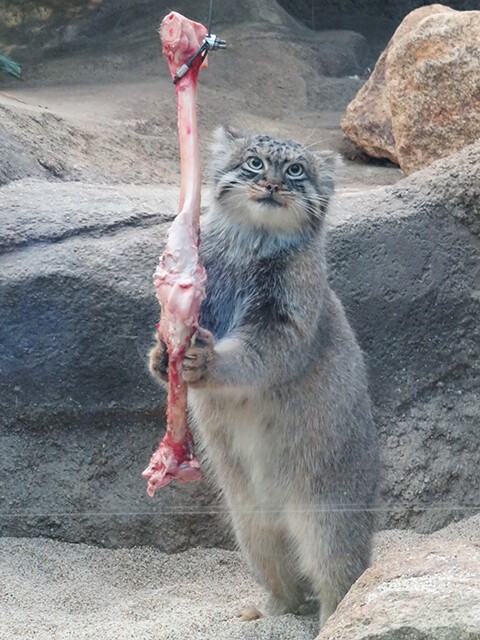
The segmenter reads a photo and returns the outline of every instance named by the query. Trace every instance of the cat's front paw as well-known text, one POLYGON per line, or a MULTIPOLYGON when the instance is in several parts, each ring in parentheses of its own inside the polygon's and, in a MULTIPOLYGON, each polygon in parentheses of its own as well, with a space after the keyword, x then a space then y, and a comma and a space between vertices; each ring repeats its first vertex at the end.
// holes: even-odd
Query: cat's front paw
POLYGON ((209 370, 214 358, 214 345, 215 343, 213 335, 208 331, 204 329, 200 329, 194 334, 190 345, 185 354, 183 364, 183 378, 185 382, 194 387, 199 386, 207 380, 209 370))
POLYGON ((167 349, 165 343, 159 339, 156 345, 151 349, 149 357, 149 368, 151 373, 156 377, 164 381, 168 381, 168 369, 169 361, 167 349))

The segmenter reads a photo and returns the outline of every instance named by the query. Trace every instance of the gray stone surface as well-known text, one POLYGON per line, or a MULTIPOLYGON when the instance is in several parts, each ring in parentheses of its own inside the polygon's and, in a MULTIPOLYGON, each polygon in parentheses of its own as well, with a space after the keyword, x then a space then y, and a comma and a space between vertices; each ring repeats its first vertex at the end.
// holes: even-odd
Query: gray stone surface
POLYGON ((366 355, 370 370, 371 387, 382 442, 385 477, 381 490, 380 505, 391 505, 386 518, 382 512, 378 522, 396 526, 410 526, 426 533, 468 513, 478 504, 480 453, 476 444, 480 425, 479 360, 480 298, 479 255, 480 185, 477 176, 480 165, 480 144, 475 144, 451 158, 435 163, 431 169, 416 173, 395 185, 340 198, 332 216, 334 224, 330 238, 330 259, 332 284, 342 298, 366 355), (349 214, 335 222, 335 213, 338 209, 349 214))
MULTIPOLYGON (((92 541, 108 546, 151 544, 170 552, 192 545, 229 545, 228 530, 208 484, 169 486, 153 500, 147 498, 141 473, 162 433, 164 398, 146 371, 146 357, 159 311, 150 281, 177 193, 172 188, 112 187, 24 180, 0 188, 2 244, 0 256, 0 442, 0 522, 3 535, 50 536, 69 541, 92 541)), ((332 284, 341 297, 367 357, 385 466, 379 505, 379 525, 410 527, 425 533, 475 511, 480 488, 478 436, 479 416, 479 331, 478 226, 480 145, 475 146, 395 185, 368 191, 345 190, 339 193, 331 213, 329 248, 332 284)))
POLYGON ((0 162, 0 185, 6 184, 12 180, 16 180, 26 176, 37 177, 42 177, 45 173, 41 166, 36 161, 23 147, 21 143, 12 135, 7 130, 1 123, 0 125, 0 146, 2 150, 2 158, 0 162))
POLYGON ((0 494, 3 533, 52 535, 67 540, 90 540, 109 546, 149 543, 173 552, 193 542, 205 545, 226 544, 225 528, 210 525, 210 512, 195 514, 212 500, 204 485, 173 487, 156 501, 148 498, 140 475, 160 437, 164 418, 164 394, 152 381, 146 370, 146 354, 153 338, 158 309, 151 279, 166 225, 164 214, 170 212, 169 191, 137 187, 133 189, 27 181, 14 183, 0 192, 5 232, 1 258, 0 308, 1 312, 0 398, 2 406, 0 467, 2 471, 0 494), (165 213, 154 213, 161 206, 165 213))
MULTIPOLYGON (((421 6, 432 4, 427 0, 364 0, 360 3, 356 0, 280 0, 280 4, 295 17, 311 28, 318 29, 344 29, 357 31, 366 37, 375 50, 379 54, 403 18, 411 11, 421 6)), ((478 9, 478 0, 449 0, 448 6, 457 10, 473 10, 478 9)))

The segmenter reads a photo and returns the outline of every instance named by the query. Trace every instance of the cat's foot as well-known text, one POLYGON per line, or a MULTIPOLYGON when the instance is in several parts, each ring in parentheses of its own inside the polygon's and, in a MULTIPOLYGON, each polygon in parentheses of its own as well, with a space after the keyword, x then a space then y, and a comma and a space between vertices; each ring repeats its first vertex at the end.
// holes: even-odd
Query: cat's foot
POLYGON ((244 607, 237 612, 237 616, 239 620, 245 622, 255 620, 264 616, 259 609, 253 605, 248 606, 244 607))
POLYGON ((251 605, 244 607, 237 612, 237 617, 242 621, 249 621, 258 619, 265 616, 274 616, 283 615, 287 613, 296 613, 300 604, 298 601, 286 603, 272 595, 270 595, 262 607, 262 611, 257 606, 251 605))
POLYGON ((182 367, 183 371, 183 378, 185 382, 193 386, 199 386, 208 378, 208 371, 214 357, 214 337, 208 330, 200 329, 194 334, 190 345, 185 354, 182 367))

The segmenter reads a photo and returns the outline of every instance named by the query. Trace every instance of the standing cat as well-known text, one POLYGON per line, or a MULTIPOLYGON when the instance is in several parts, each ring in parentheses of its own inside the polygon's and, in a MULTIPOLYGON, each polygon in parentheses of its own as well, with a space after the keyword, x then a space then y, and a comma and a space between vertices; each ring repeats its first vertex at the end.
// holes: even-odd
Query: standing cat
MULTIPOLYGON (((311 152, 298 143, 220 129, 213 150, 213 200, 202 221, 201 258, 207 272, 207 296, 201 308, 200 330, 186 355, 183 375, 189 386, 190 414, 227 504, 238 543, 257 580, 270 594, 261 612, 272 615, 295 611, 311 592, 321 602, 321 627, 369 562, 372 531, 372 511, 378 467, 377 446, 362 355, 339 301, 328 285, 325 257, 325 216, 333 188, 333 157, 311 152)), ((151 372, 165 379, 168 361, 163 343, 158 343, 151 353, 151 372)), ((253 606, 242 613, 243 620, 258 617, 261 613, 253 606)))

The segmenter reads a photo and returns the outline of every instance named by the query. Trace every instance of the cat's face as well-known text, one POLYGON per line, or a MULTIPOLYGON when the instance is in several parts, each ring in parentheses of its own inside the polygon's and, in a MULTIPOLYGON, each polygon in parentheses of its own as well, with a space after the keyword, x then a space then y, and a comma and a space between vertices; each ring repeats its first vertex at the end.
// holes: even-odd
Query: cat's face
POLYGON ((230 217, 239 225, 247 225, 274 231, 293 233, 309 228, 316 228, 321 225, 329 198, 333 192, 333 156, 313 153, 300 144, 292 141, 276 140, 264 135, 253 136, 224 129, 216 131, 216 139, 213 149, 214 195, 220 214, 230 217))

